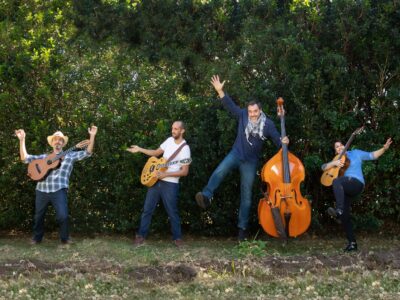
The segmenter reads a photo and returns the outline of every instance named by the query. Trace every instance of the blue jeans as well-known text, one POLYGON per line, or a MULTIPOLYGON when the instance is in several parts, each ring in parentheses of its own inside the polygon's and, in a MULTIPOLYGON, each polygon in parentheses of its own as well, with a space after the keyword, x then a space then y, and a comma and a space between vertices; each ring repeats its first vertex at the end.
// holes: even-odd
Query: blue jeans
POLYGON ((241 185, 240 191, 241 193, 239 213, 238 227, 242 229, 248 229, 248 222, 252 199, 252 190, 253 184, 256 174, 258 162, 256 161, 243 161, 232 151, 228 153, 228 154, 218 166, 211 176, 206 187, 202 191, 203 195, 209 198, 213 197, 215 191, 229 172, 234 169, 239 168, 241 185))
POLYGON ((149 188, 145 199, 144 208, 141 217, 140 227, 137 234, 143 237, 147 237, 153 213, 161 197, 164 207, 169 217, 171 225, 171 229, 173 236, 173 240, 181 239, 182 235, 181 230, 181 224, 177 206, 178 202, 179 184, 159 180, 156 184, 149 188))
POLYGON ((59 232, 60 237, 62 241, 66 241, 69 239, 68 224, 68 212, 67 189, 65 188, 55 192, 47 193, 36 190, 35 209, 34 223, 33 232, 34 234, 33 239, 39 242, 42 240, 44 233, 44 222, 45 214, 47 210, 49 204, 51 203, 54 208, 56 212, 56 218, 58 223, 60 227, 59 232))

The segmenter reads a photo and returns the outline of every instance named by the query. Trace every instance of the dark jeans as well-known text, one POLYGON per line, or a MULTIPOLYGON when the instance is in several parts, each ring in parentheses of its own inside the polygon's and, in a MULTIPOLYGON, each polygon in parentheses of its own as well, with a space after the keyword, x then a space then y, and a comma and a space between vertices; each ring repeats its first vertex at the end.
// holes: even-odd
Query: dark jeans
POLYGON ((232 150, 218 166, 211 176, 207 184, 202 191, 202 194, 209 198, 212 198, 215 190, 219 187, 223 180, 230 171, 238 168, 240 172, 240 203, 239 214, 238 227, 242 229, 247 229, 252 199, 252 190, 253 184, 256 174, 258 162, 240 160, 232 150))
POLYGON ((33 232, 34 234, 33 239, 40 242, 42 240, 44 233, 44 222, 45 214, 47 210, 49 204, 51 203, 54 208, 56 212, 56 218, 58 223, 60 227, 59 232, 60 237, 62 241, 66 241, 69 239, 68 224, 68 210, 67 191, 65 188, 58 191, 50 193, 47 193, 36 190, 35 211, 33 232))
POLYGON ((333 189, 336 201, 336 209, 339 209, 343 211, 343 213, 340 217, 346 234, 346 236, 349 242, 356 242, 355 237, 353 231, 351 219, 350 215, 351 199, 360 194, 364 187, 363 183, 356 179, 355 178, 342 176, 343 177, 336 178, 333 182, 333 189))
POLYGON ((178 202, 179 184, 159 180, 155 185, 149 188, 145 200, 143 212, 141 216, 141 220, 139 229, 138 234, 143 237, 147 237, 153 213, 160 199, 162 199, 164 207, 169 217, 171 225, 171 229, 173 236, 173 240, 182 239, 181 226, 180 219, 178 211, 178 202))

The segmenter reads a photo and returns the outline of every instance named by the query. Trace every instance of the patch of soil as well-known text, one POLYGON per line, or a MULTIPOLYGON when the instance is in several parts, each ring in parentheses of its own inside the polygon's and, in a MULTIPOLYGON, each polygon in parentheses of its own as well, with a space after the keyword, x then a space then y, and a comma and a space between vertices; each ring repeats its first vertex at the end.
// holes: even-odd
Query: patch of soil
POLYGON ((166 284, 192 281, 199 272, 206 272, 211 270, 218 273, 230 273, 239 276, 253 274, 258 270, 263 270, 270 275, 281 276, 306 272, 316 273, 329 271, 334 273, 344 269, 362 269, 373 270, 400 269, 400 249, 369 252, 360 252, 349 255, 345 254, 328 256, 324 255, 300 256, 270 256, 259 258, 248 258, 240 260, 227 260, 193 261, 189 263, 176 262, 157 266, 125 266, 105 261, 86 261, 62 263, 53 263, 37 260, 17 260, 0 262, 0 277, 13 277, 24 276, 29 277, 36 273, 45 278, 61 275, 75 276, 79 274, 91 277, 101 273, 110 275, 125 276, 137 282, 143 282, 161 284, 166 284))
POLYGON ((175 283, 182 282, 187 282, 193 280, 197 275, 198 271, 192 266, 184 264, 179 264, 176 266, 159 266, 153 267, 145 266, 132 268, 127 271, 127 275, 132 278, 138 281, 146 281, 153 282, 161 284, 175 283))
POLYGON ((361 252, 349 254, 340 254, 329 256, 324 255, 300 256, 288 256, 284 257, 276 256, 272 256, 232 261, 206 261, 193 263, 199 268, 205 270, 210 269, 216 272, 228 272, 237 274, 250 273, 254 270, 261 269, 275 276, 286 276, 292 274, 307 272, 316 273, 324 272, 328 271, 335 272, 345 269, 364 269, 373 270, 400 269, 400 249, 394 249, 394 250, 370 252, 361 252))
POLYGON ((146 266, 130 267, 124 268, 119 265, 114 265, 110 263, 97 261, 88 262, 88 261, 78 263, 74 262, 61 264, 53 263, 33 259, 31 260, 21 260, 5 261, 0 263, 0 277, 17 277, 22 275, 27 277, 35 273, 40 275, 45 278, 53 277, 59 275, 68 275, 75 276, 79 274, 90 276, 101 273, 127 277, 139 282, 143 281, 164 284, 190 281, 196 277, 197 271, 194 267, 181 263, 177 263, 177 265, 159 266, 146 266))
POLYGON ((33 272, 40 272, 45 274, 49 271, 52 271, 59 268, 62 265, 58 264, 45 262, 38 260, 32 259, 34 260, 19 260, 5 261, 0 263, 0 276, 16 276, 20 274, 28 275, 33 272))

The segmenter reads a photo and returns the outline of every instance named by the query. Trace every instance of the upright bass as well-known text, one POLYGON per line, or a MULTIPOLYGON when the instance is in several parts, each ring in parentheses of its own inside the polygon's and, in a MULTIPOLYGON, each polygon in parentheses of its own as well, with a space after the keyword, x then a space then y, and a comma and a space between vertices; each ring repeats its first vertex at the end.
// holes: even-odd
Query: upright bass
MULTIPOLYGON (((262 227, 269 235, 286 239, 289 237, 295 237, 300 235, 308 229, 311 221, 311 209, 309 201, 301 195, 300 186, 305 177, 305 170, 303 164, 296 156, 289 152, 287 144, 282 144, 282 148, 263 166, 261 173, 261 178, 265 188, 264 198, 260 200, 258 207, 258 212, 259 222, 262 227)), ((277 104, 281 122, 281 137, 286 137, 285 120, 283 105, 284 100, 278 97, 277 104)))

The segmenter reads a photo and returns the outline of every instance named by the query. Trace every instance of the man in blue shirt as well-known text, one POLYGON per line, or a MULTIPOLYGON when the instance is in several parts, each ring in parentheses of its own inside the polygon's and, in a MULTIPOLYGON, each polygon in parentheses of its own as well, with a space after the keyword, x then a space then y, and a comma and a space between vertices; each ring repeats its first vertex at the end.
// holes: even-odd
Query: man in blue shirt
MULTIPOLYGON (((227 174, 233 169, 238 168, 240 172, 241 188, 241 195, 238 226, 239 230, 239 241, 245 240, 248 234, 247 229, 252 197, 252 188, 256 173, 259 159, 261 155, 263 143, 267 138, 271 138, 277 148, 281 147, 280 135, 277 130, 274 124, 264 113, 259 102, 253 101, 249 102, 246 109, 239 108, 223 90, 225 80, 221 83, 218 75, 214 75, 211 80, 211 83, 218 94, 224 107, 238 120, 238 129, 236 139, 232 149, 212 174, 207 184, 202 191, 197 193, 195 197, 197 204, 204 209, 210 205, 214 192, 219 186, 227 174)), ((288 137, 284 137, 281 142, 287 144, 289 143, 288 137)))
MULTIPOLYGON (((365 160, 376 160, 387 150, 388 150, 392 142, 391 138, 389 138, 381 149, 371 152, 367 152, 356 149, 346 152, 345 154, 350 163, 348 167, 342 176, 335 179, 332 184, 336 203, 336 209, 329 207, 327 212, 339 222, 342 223, 344 229, 348 240, 348 244, 344 251, 348 252, 357 250, 357 245, 352 226, 350 215, 351 198, 352 198, 360 194, 364 188, 365 182, 362 171, 362 162, 365 160)), ((344 166, 344 162, 341 160, 334 160, 321 166, 323 171, 329 170, 331 168, 336 167, 340 168, 344 166)), ((336 154, 340 154, 344 150, 344 145, 338 140, 334 145, 336 154)))
MULTIPOLYGON (((56 217, 60 227, 59 233, 62 244, 70 244, 68 225, 68 211, 67 192, 69 184, 69 179, 75 162, 91 156, 94 146, 95 136, 97 133, 97 127, 93 126, 87 130, 90 134, 89 144, 86 150, 67 153, 61 161, 59 168, 51 170, 45 179, 38 182, 36 188, 35 213, 33 230, 34 234, 30 244, 37 244, 41 242, 44 234, 44 220, 48 205, 51 203, 56 212, 56 217)), ((50 154, 34 155, 29 155, 26 150, 25 141, 26 133, 22 128, 14 131, 20 142, 20 157, 23 162, 28 163, 37 159, 43 159, 50 154)), ((47 141, 53 149, 54 153, 59 154, 68 141, 68 137, 64 135, 61 131, 57 131, 52 135, 47 137, 47 141)))

